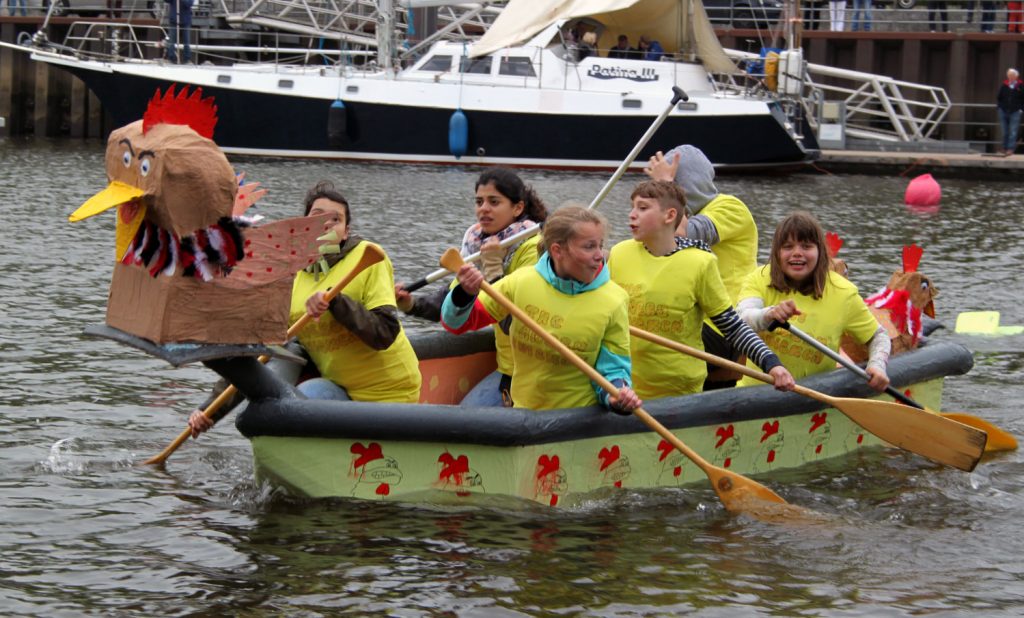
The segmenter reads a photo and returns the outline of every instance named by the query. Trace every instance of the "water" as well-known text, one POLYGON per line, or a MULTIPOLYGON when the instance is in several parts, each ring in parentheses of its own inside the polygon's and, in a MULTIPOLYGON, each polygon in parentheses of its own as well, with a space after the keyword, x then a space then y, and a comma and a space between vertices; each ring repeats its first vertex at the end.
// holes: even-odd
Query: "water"
MULTIPOLYGON (((172 368, 139 352, 80 335, 84 325, 102 322, 111 268, 113 216, 68 225, 66 215, 106 184, 100 143, 0 141, 0 382, 0 613, 7 615, 317 615, 472 616, 563 615, 626 616, 695 613, 712 616, 765 614, 851 616, 969 613, 1020 615, 1024 610, 1019 513, 1024 504, 1021 454, 998 455, 969 475, 895 452, 874 452, 763 479, 788 500, 829 515, 825 523, 778 525, 727 515, 709 488, 619 493, 568 512, 529 506, 464 508, 341 501, 293 502, 253 483, 249 445, 228 422, 177 452, 165 471, 137 465, 176 436, 214 378, 203 367, 172 368)), ((900 248, 913 240, 926 249, 921 267, 941 289, 936 308, 949 329, 936 336, 967 344, 977 355, 970 375, 948 379, 943 409, 976 413, 1017 434, 1024 433, 1017 409, 1024 396, 1024 336, 983 339, 950 333, 958 311, 1000 309, 1003 324, 1024 324, 1020 262, 1024 248, 1024 209, 1017 184, 943 179, 944 203, 938 214, 915 214, 900 204, 906 179, 805 174, 785 177, 720 177, 719 189, 739 195, 753 208, 766 248, 774 222, 794 207, 809 208, 847 240, 842 252, 863 292, 875 291, 900 264, 900 248)), ((237 160, 236 165, 271 190, 259 209, 273 218, 296 213, 305 190, 321 177, 336 179, 352 203, 357 232, 386 246, 400 279, 412 280, 432 271, 443 248, 457 243, 470 219, 474 170, 300 161, 237 160)), ((603 174, 525 172, 549 205, 569 200, 589 202, 607 179, 603 174)), ((600 207, 613 220, 613 240, 622 240, 630 177, 600 207)), ((409 319, 409 330, 433 328, 409 319)))

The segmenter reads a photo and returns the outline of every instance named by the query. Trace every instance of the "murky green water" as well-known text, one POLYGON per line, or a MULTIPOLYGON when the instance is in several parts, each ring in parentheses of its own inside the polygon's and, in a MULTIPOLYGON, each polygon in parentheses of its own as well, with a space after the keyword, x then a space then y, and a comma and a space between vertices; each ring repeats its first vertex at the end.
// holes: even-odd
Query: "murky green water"
MULTIPOLYGON (((569 512, 534 508, 452 508, 339 501, 295 504, 252 484, 249 445, 228 422, 177 452, 165 471, 136 465, 175 437, 213 378, 202 366, 176 369, 115 344, 82 337, 84 325, 102 322, 112 262, 113 216, 68 225, 66 215, 105 184, 101 143, 0 141, 0 576, 0 613, 7 615, 455 615, 463 616, 564 615, 628 616, 697 613, 719 617, 750 614, 857 616, 960 613, 1018 615, 1024 611, 1023 546, 1018 523, 1024 500, 1024 465, 1018 452, 997 457, 968 475, 895 452, 870 453, 763 479, 786 499, 833 516, 828 524, 769 525, 725 513, 710 490, 624 492, 569 512)), ((915 214, 901 205, 906 179, 810 175, 720 178, 719 189, 739 195, 753 208, 766 247, 775 220, 797 206, 810 209, 847 240, 842 252, 863 292, 875 291, 899 265, 901 245, 914 241, 926 248, 921 267, 942 290, 937 311, 949 329, 938 334, 976 350, 976 366, 968 376, 948 379, 944 409, 977 413, 1020 435, 1019 405, 1024 396, 1024 336, 979 339, 949 333, 960 310, 1000 309, 1004 324, 1024 324, 1021 260, 1024 255, 1024 206, 1017 184, 943 180, 944 204, 936 215, 915 214)), ((297 213, 304 190, 320 178, 336 179, 352 202, 355 228, 390 251, 399 278, 410 280, 431 272, 444 247, 456 244, 472 218, 472 184, 477 171, 413 166, 238 160, 235 164, 272 191, 259 209, 273 218, 297 213)), ((525 172, 548 204, 591 200, 607 178, 600 174, 525 172)), ((614 223, 613 241, 625 238, 626 199, 633 179, 627 178, 600 208, 614 223)), ((412 331, 432 327, 410 319, 412 331)))

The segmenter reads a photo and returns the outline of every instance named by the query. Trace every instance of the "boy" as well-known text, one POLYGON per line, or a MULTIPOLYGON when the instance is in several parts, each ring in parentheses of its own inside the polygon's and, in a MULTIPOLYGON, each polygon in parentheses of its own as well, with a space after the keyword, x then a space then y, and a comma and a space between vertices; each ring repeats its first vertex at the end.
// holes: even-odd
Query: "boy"
MULTIPOLYGON (((686 198, 681 188, 668 181, 647 181, 639 183, 632 193, 629 223, 633 239, 618 243, 611 251, 608 264, 612 280, 626 290, 630 297, 629 314, 631 325, 702 350, 701 324, 708 315, 729 342, 774 378, 777 390, 793 390, 793 379, 778 358, 736 314, 717 268, 717 259, 704 242, 675 235, 677 227, 686 225, 686 198)), ((634 389, 642 399, 655 398, 700 392, 707 372, 703 361, 633 337, 630 341, 634 389)))

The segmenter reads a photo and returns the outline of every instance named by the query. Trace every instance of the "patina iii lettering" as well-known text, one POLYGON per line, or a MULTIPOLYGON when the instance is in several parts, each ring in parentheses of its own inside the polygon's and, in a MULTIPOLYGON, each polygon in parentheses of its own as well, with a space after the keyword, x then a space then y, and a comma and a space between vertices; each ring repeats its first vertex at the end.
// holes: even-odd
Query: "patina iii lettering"
POLYGON ((587 72, 588 76, 600 79, 626 79, 638 82, 650 82, 659 80, 659 76, 654 68, 643 68, 639 70, 630 68, 625 68, 617 66, 603 67, 594 63, 587 72))

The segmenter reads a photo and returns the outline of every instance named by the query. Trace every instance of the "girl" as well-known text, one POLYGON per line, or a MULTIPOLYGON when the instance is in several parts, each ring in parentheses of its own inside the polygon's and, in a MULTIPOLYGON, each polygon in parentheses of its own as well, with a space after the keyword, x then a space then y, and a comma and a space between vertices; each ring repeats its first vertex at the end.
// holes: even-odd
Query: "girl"
MULTIPOLYGON (((868 385, 881 392, 890 384, 886 371, 891 346, 889 337, 869 311, 852 283, 831 270, 823 231, 817 219, 807 212, 795 212, 784 219, 777 227, 773 240, 769 264, 756 269, 747 278, 741 292, 738 308, 741 317, 756 331, 765 331, 773 320, 783 322, 794 318, 799 327, 832 349, 838 351, 843 332, 848 333, 860 343, 869 345, 869 360, 866 371, 872 377, 868 385)), ((834 369, 835 363, 784 330, 777 330, 764 335, 764 340, 778 355, 796 378, 834 369)), ((747 385, 756 383, 752 378, 744 378, 739 384, 747 385)))
MULTIPOLYGON (((511 398, 516 405, 536 410, 588 406, 599 403, 626 414, 642 404, 630 387, 630 372, 627 293, 610 280, 604 261, 603 249, 606 225, 602 216, 583 207, 571 206, 558 210, 546 223, 543 243, 545 251, 535 267, 520 269, 497 282, 495 288, 528 313, 542 326, 565 343, 621 390, 618 400, 610 400, 608 395, 522 324, 514 320, 511 329, 513 370, 511 384, 511 398)), ((442 308, 442 323, 450 332, 459 333, 479 328, 505 318, 508 312, 490 297, 476 298, 483 276, 472 264, 465 264, 458 272, 459 284, 448 293, 442 308)))
MULTIPOLYGON (((322 376, 299 383, 298 390, 309 398, 416 403, 419 398, 421 379, 415 354, 398 319, 395 305, 393 270, 390 260, 384 260, 367 268, 329 303, 324 301, 324 294, 357 264, 370 243, 351 233, 351 216, 348 202, 329 181, 321 181, 305 196, 305 215, 312 216, 333 213, 339 217, 334 229, 340 241, 336 252, 326 254, 324 259, 297 273, 293 286, 290 315, 292 324, 307 313, 316 318, 299 331, 298 340, 322 376)), ((195 436, 212 427, 213 423, 197 409, 188 420, 195 436)), ((222 410, 230 410, 232 405, 225 405, 222 410)))
MULTIPOLYGON (((524 267, 531 267, 537 263, 539 235, 534 236, 506 249, 499 248, 498 242, 544 222, 547 217, 547 208, 532 189, 526 185, 513 170, 498 167, 485 170, 476 181, 475 213, 477 220, 464 234, 460 253, 465 257, 479 251, 482 255, 482 270, 487 281, 492 283, 524 267)), ((494 327, 498 369, 479 383, 463 398, 462 405, 483 406, 496 406, 509 405, 509 395, 512 371, 512 355, 507 322, 494 327)), ((405 313, 434 321, 440 321, 441 307, 448 290, 440 290, 434 295, 414 298, 399 284, 394 287, 398 306, 405 313)))

